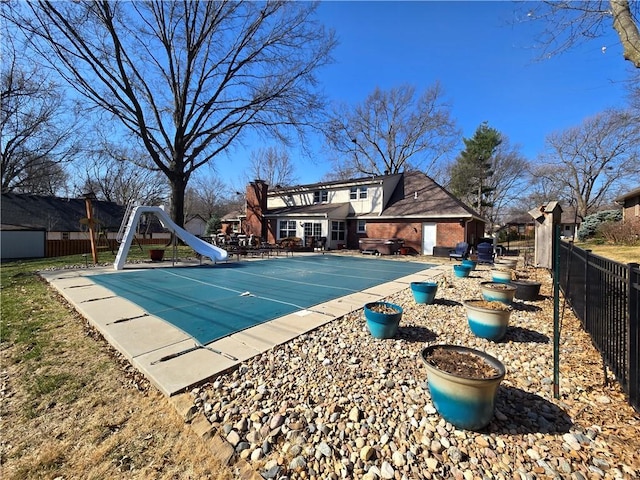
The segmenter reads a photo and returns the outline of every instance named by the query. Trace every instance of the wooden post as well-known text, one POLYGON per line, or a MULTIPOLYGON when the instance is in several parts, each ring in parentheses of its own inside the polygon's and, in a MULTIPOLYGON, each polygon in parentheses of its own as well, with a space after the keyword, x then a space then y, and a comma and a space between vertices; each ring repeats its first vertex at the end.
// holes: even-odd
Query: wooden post
POLYGON ((94 264, 98 264, 98 257, 96 243, 94 226, 94 222, 92 214, 92 208, 91 199, 93 196, 93 194, 85 194, 85 201, 87 216, 87 221, 89 229, 92 256, 94 264))
POLYGON ((535 219, 535 239, 534 266, 550 269, 549 270, 553 268, 553 249, 554 227, 561 224, 561 214, 562 210, 558 202, 553 201, 532 210, 528 213, 535 219))

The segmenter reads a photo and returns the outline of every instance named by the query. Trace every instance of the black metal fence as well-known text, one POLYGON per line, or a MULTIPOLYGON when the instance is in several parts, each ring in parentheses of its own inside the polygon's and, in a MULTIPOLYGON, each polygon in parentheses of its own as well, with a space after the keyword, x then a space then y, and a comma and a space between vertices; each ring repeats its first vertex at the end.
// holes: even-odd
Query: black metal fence
POLYGON ((606 259, 579 248, 570 243, 559 242, 560 271, 559 275, 560 287, 575 313, 599 350, 605 363, 614 374, 629 398, 629 402, 636 410, 640 411, 639 325, 640 285, 640 268, 637 263, 623 264, 606 259))

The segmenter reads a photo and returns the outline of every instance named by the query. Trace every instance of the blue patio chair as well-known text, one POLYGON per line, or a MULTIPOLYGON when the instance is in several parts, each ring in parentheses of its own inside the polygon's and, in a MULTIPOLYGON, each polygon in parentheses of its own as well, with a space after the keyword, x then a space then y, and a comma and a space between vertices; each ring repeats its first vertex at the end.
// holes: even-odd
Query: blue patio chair
POLYGON ((485 242, 477 245, 477 249, 478 263, 487 263, 491 264, 494 263, 494 258, 495 254, 494 252, 493 245, 489 243, 485 242))
POLYGON ((449 250, 449 259, 455 258, 457 260, 461 260, 467 258, 470 252, 470 245, 466 242, 459 242, 456 246, 454 250, 449 250))

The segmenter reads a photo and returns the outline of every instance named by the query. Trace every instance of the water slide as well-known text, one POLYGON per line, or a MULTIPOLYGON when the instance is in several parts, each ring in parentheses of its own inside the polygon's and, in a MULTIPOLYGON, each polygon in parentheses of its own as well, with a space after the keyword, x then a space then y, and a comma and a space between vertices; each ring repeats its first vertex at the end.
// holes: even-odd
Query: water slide
POLYGON ((171 231, 192 248, 199 254, 210 259, 215 262, 227 260, 227 251, 200 239, 194 235, 188 232, 173 222, 170 217, 162 208, 153 206, 138 206, 133 208, 128 220, 127 226, 114 263, 114 270, 122 270, 136 230, 140 217, 144 213, 152 213, 156 215, 164 227, 171 231))

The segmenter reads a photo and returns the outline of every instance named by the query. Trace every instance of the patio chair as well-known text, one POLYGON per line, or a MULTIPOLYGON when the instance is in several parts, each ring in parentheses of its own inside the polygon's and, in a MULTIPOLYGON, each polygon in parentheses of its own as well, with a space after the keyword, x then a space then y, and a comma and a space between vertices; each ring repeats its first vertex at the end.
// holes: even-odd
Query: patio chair
POLYGON ((470 245, 466 242, 459 242, 456 246, 454 250, 449 250, 449 259, 455 258, 457 260, 462 260, 467 258, 470 252, 470 245))
POLYGON ((490 264, 494 263, 494 258, 495 254, 494 252, 493 245, 485 242, 478 244, 477 249, 478 263, 490 263, 490 264))

